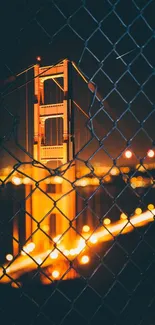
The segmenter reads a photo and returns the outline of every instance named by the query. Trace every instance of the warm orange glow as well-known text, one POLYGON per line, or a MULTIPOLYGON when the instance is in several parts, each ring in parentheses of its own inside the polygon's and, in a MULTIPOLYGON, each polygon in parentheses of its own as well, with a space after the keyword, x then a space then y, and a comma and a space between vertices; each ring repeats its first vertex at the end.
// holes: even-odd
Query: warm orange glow
POLYGON ((149 204, 147 208, 148 208, 148 210, 152 211, 154 209, 154 205, 153 204, 149 204))
POLYGON ((19 185, 22 183, 20 178, 15 176, 13 177, 12 178, 12 182, 13 184, 18 186, 19 185))
POLYGON ((82 257, 80 261, 81 264, 87 264, 89 261, 90 260, 88 256, 86 255, 82 256, 82 257))
POLYGON ((88 225, 84 225, 82 229, 83 232, 89 232, 90 231, 90 227, 88 225))
POLYGON ((130 159, 132 156, 132 152, 129 150, 128 149, 125 153, 125 157, 128 159, 130 159))
POLYGON ((108 218, 105 218, 103 221, 104 225, 109 225, 111 222, 112 221, 108 218))
POLYGON ((147 155, 149 158, 153 158, 155 155, 154 150, 150 149, 147 153, 147 155))
POLYGON ((53 250, 55 251, 51 252, 50 257, 52 259, 57 259, 58 257, 58 251, 57 250, 53 250))
POLYGON ((53 278, 57 279, 58 278, 60 273, 59 272, 58 270, 54 270, 52 273, 53 278))
POLYGON ((11 254, 7 254, 6 257, 7 262, 8 261, 12 261, 13 259, 13 255, 11 254))
POLYGON ((142 209, 141 208, 137 208, 135 211, 135 214, 140 215, 142 213, 142 209))
POLYGON ((125 213, 121 213, 120 218, 120 219, 125 220, 128 218, 126 214, 125 213))

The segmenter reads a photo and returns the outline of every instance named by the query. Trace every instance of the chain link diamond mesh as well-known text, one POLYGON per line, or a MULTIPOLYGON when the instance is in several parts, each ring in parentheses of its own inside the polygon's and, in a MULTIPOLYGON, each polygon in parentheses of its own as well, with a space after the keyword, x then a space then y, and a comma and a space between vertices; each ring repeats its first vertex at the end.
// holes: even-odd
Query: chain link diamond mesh
MULTIPOLYGON (((155 133, 154 129, 155 99, 154 93, 155 77, 155 25, 154 18, 155 0, 95 0, 79 0, 11 1, 7 0, 1 4, 1 36, 0 129, 0 240, 1 244, 0 265, 0 317, 5 324, 16 325, 68 324, 151 325, 155 324, 155 242, 154 238, 155 192, 154 178, 155 172, 155 133), (73 159, 64 164, 51 166, 35 159, 33 152, 33 123, 32 113, 35 100, 33 67, 36 63, 35 58, 41 55, 41 65, 47 68, 58 65, 66 58, 72 62, 72 99, 74 112, 75 152, 73 159), (31 211, 27 208, 39 191, 41 197, 40 205, 45 204, 45 211, 38 221, 31 211), (74 218, 70 220, 70 204, 66 213, 62 208, 71 192, 76 194, 76 206, 74 218), (61 191, 62 182, 67 184, 67 191, 56 198, 52 193, 61 191), (33 241, 35 237, 44 249, 36 252, 33 241), (26 223, 33 224, 30 234, 26 237, 26 223), (65 219, 65 230, 57 236, 56 228, 60 229, 65 219), (72 233, 69 249, 64 246, 70 232, 72 233), (76 169, 75 179, 68 176, 74 165, 76 169), (55 213, 55 209, 59 214, 59 221, 55 213), (74 242, 80 245, 75 248, 74 242), (39 179, 33 176, 39 174, 39 179)), ((63 85, 59 84, 59 88, 50 88, 51 84, 47 82, 45 89, 46 104, 51 100, 61 103, 63 96, 63 85)), ((62 122, 58 121, 45 126, 50 130, 46 140, 46 147, 53 131, 54 146, 61 144, 62 131, 57 130, 62 122)))

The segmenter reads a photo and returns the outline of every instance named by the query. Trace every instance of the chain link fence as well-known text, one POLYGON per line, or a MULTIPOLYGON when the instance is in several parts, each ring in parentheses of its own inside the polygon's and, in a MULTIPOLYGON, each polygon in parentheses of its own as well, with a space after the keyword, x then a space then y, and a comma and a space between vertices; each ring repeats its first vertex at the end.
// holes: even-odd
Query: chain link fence
MULTIPOLYGON (((0 145, 0 237, 1 244, 0 265, 0 317, 2 323, 12 325, 27 324, 32 325, 65 324, 151 325, 155 324, 155 287, 154 283, 155 265, 154 215, 155 195, 154 189, 155 159, 154 107, 155 25, 154 20, 155 0, 95 0, 56 0, 12 2, 8 0, 1 4, 1 66, 0 145), (66 58, 72 62, 72 99, 74 114, 74 131, 75 151, 73 159, 64 164, 57 160, 56 165, 39 161, 34 158, 33 145, 34 122, 33 107, 37 100, 34 94, 34 85, 35 77, 33 71, 37 56, 41 56, 41 66, 49 67, 58 65, 66 58), (37 208, 39 214, 44 203, 45 210, 39 222, 30 209, 37 191, 41 192, 42 196, 37 208), (71 231, 70 248, 65 248, 66 238, 71 231), (68 183, 67 191, 61 194, 63 181, 68 183), (74 194, 69 203, 65 203, 71 192, 74 194), (74 202, 74 217, 69 216, 74 202), (75 166, 75 178, 69 173, 75 166), (36 251, 35 243, 38 241, 40 249, 36 251), (32 228, 27 235, 27 224, 32 228), (60 192, 61 196, 57 200, 55 194, 60 192), (59 213, 59 221, 55 212, 55 208, 59 213), (67 205, 65 212, 60 206, 67 205), (65 219, 65 230, 61 231, 65 219)), ((53 146, 60 146, 63 141, 62 121, 57 119, 46 123, 46 138, 44 142, 45 147, 51 145, 51 137, 53 146)), ((59 83, 59 89, 47 80, 45 86, 45 104, 63 102, 63 84, 59 83)))

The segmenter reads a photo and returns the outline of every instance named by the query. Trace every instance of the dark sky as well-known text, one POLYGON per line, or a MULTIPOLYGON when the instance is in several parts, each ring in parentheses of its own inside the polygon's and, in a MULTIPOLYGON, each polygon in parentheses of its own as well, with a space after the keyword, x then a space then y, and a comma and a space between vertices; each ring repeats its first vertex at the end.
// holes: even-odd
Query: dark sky
MULTIPOLYGON (((100 142, 94 138, 101 139, 109 134, 103 143, 104 147, 96 157, 101 163, 111 161, 119 155, 125 148, 127 141, 131 139, 131 149, 139 156, 145 156, 147 149, 153 146, 155 140, 154 125, 155 79, 154 75, 155 57, 155 40, 154 36, 155 24, 154 19, 155 1, 134 0, 118 1, 113 0, 95 1, 91 0, 83 1, 78 0, 32 1, 6 1, 1 4, 1 18, 0 22, 1 38, 0 51, 1 59, 0 63, 1 75, 1 80, 9 77, 11 73, 15 74, 35 62, 36 55, 42 55, 42 65, 50 65, 61 59, 67 57, 76 62, 86 76, 96 84, 101 95, 108 101, 109 107, 103 106, 103 110, 93 119, 94 140, 85 151, 84 158, 88 159, 90 154, 98 148, 100 142), (131 52, 121 58, 116 58, 130 51, 131 52), (112 157, 110 159, 105 151, 112 157), (116 121, 115 128, 111 131, 116 121)), ((2 122, 1 136, 8 134, 11 128, 13 119, 9 112, 20 115, 19 137, 19 143, 24 144, 24 136, 23 132, 24 122, 25 89, 23 88, 6 97, 1 107, 0 117, 2 122)), ((92 99, 85 85, 74 75, 73 85, 75 98, 87 113, 92 99)), ((7 93, 25 82, 25 76, 16 80, 14 84, 1 89, 7 93)), ((90 132, 85 128, 85 133, 78 142, 78 148, 90 139, 90 132)), ((87 121, 84 117, 80 117, 80 113, 76 113, 76 129, 87 121)), ((91 109, 92 116, 101 107, 96 100, 91 109)), ((33 93, 29 86, 30 96, 31 101, 33 93)), ((33 78, 30 72, 28 78, 33 78)), ((6 155, 2 152, 3 160, 6 155)), ((12 146, 12 141, 7 145, 12 146)), ((28 110, 32 110, 31 104, 28 110)), ((138 157, 134 161, 138 163, 138 157)))

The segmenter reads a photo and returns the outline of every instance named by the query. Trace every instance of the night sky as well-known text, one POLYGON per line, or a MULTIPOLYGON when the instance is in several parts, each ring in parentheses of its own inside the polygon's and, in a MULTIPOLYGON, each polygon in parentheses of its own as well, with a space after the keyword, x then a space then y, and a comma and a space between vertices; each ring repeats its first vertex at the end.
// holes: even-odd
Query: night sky
MULTIPOLYGON (((104 1, 57 0, 55 1, 5 1, 1 6, 1 44, 0 48, 1 60, 0 64, 1 74, 1 79, 4 80, 11 75, 14 75, 34 63, 37 55, 42 56, 42 65, 49 65, 67 57, 76 62, 86 77, 96 84, 103 99, 107 99, 108 107, 103 105, 103 110, 92 119, 92 124, 94 139, 85 150, 82 157, 86 159, 99 147, 99 140, 104 138, 103 147, 100 151, 98 161, 109 165, 109 158, 105 151, 110 155, 110 164, 114 164, 112 159, 117 157, 125 148, 128 140, 135 155, 134 163, 146 155, 147 150, 154 145, 155 136, 154 131, 154 88, 155 84, 154 73, 155 57, 154 24, 153 13, 155 9, 155 1, 142 1, 138 0, 104 1), (126 56, 118 57, 128 52, 126 56)), ((1 134, 2 138, 11 127, 13 119, 8 112, 16 114, 20 117, 18 140, 23 146, 25 136, 23 132, 24 124, 25 88, 16 91, 12 94, 7 96, 6 94, 25 83, 25 75, 16 79, 14 83, 1 88, 2 93, 6 95, 1 108, 0 116, 2 123, 1 134)), ((75 74, 73 78, 73 96, 86 112, 90 112, 91 116, 100 108, 100 103, 96 100, 90 109, 93 98, 86 86, 75 74)), ((91 134, 84 124, 89 121, 76 111, 75 115, 76 121, 75 130, 76 134, 77 150, 91 138, 91 134), (77 139, 81 122, 84 127, 85 135, 81 139, 77 139)), ((33 107, 33 82, 29 86, 29 109, 31 114, 33 107)), ((28 72, 28 79, 32 79, 32 74, 28 72)), ((120 158, 117 163, 122 164, 120 158)))

